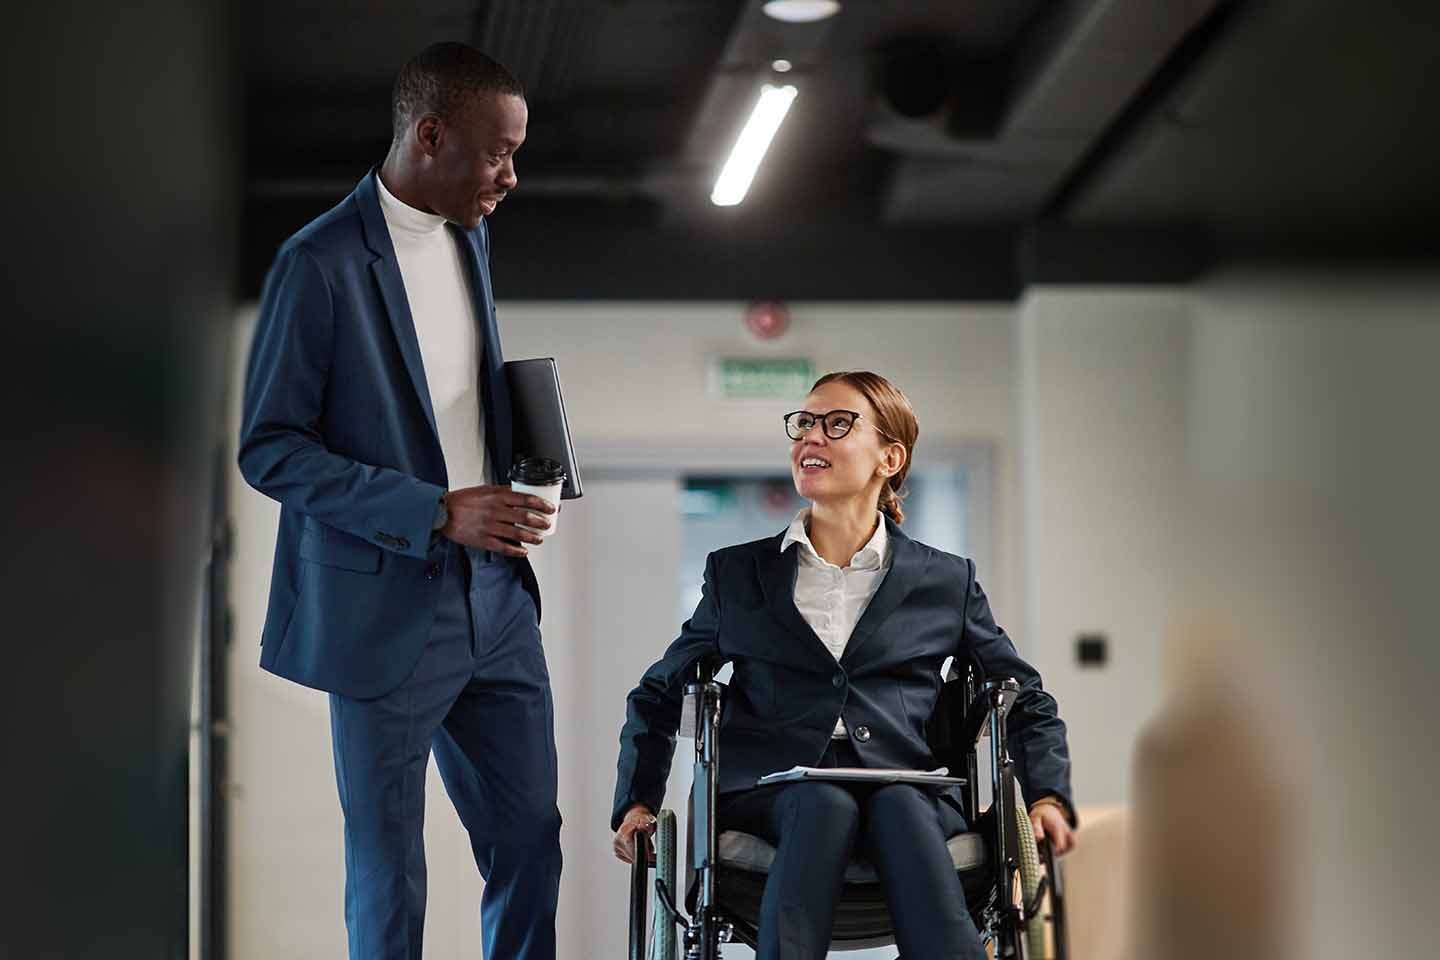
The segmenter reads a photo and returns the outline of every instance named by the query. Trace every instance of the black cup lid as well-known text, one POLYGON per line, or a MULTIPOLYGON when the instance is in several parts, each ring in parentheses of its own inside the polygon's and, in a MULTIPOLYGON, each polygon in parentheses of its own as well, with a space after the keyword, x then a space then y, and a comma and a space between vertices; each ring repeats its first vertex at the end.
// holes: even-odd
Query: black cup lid
POLYGON ((541 457, 523 457, 515 462, 510 472, 510 480, 540 486, 563 482, 566 478, 565 468, 559 461, 541 457))

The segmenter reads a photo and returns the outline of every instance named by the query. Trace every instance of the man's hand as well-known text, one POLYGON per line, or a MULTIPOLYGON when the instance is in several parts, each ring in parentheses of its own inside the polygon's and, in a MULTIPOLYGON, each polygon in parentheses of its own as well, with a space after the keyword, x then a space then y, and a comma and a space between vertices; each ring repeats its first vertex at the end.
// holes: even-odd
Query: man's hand
POLYGON ((1075 842, 1074 833, 1066 819, 1063 810, 1057 803, 1036 803, 1028 813, 1037 843, 1048 836, 1053 850, 1056 856, 1064 855, 1074 848, 1075 842))
POLYGON ((614 855, 624 863, 633 864, 634 842, 635 834, 642 831, 653 836, 656 829, 656 818, 648 808, 641 804, 637 804, 628 809, 620 826, 614 836, 612 844, 614 855))
POLYGON ((516 524, 545 529, 552 525, 547 515, 556 513, 558 508, 542 498, 512 491, 508 486, 487 485, 451 490, 444 497, 449 520, 439 533, 452 541, 477 549, 487 550, 515 557, 524 557, 529 555, 524 543, 539 544, 543 539, 539 534, 519 528, 516 524))

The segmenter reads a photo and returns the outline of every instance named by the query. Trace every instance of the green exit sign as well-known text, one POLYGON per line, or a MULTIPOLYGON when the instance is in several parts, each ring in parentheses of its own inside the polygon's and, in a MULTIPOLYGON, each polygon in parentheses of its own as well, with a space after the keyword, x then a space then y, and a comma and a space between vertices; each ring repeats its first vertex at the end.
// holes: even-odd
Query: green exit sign
POLYGON ((798 358, 719 358, 712 365, 712 384, 714 393, 723 400, 761 400, 800 399, 808 393, 816 377, 814 363, 808 359, 798 358))

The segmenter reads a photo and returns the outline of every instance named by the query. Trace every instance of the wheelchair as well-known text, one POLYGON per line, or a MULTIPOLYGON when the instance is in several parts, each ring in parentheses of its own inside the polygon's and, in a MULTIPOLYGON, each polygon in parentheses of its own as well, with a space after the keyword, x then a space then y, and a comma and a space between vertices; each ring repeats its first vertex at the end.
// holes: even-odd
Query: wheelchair
MULTIPOLYGON (((947 846, 963 887, 970 914, 994 960, 1067 960, 1062 876, 1047 839, 1036 843, 1007 749, 1006 720, 1020 688, 1013 678, 982 682, 973 663, 962 678, 950 669, 926 732, 936 762, 963 774, 962 807, 969 830, 948 839, 947 846), (980 742, 988 732, 991 804, 980 811, 979 772, 980 742)), ((660 810, 654 844, 654 881, 651 877, 651 838, 638 831, 630 887, 629 960, 678 960, 683 947, 684 960, 720 960, 722 943, 741 942, 755 948, 762 890, 776 850, 760 838, 736 831, 716 832, 720 718, 724 685, 716 681, 710 665, 702 663, 687 686, 680 736, 694 738, 694 777, 689 802, 685 913, 676 871, 677 819, 673 810, 660 810), (655 895, 653 932, 646 917, 652 887, 655 895)), ((833 924, 831 952, 891 946, 895 941, 888 908, 874 867, 857 860, 848 865, 833 924)))

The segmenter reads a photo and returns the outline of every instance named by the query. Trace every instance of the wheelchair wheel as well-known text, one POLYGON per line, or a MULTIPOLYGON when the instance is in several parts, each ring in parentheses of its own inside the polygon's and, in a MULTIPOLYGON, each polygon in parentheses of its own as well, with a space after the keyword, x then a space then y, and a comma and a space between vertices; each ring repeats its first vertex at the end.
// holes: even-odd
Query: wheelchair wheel
MULTIPOLYGON (((674 810, 662 809, 657 817, 656 848, 656 883, 664 885, 674 903, 678 903, 680 896, 677 892, 677 824, 674 810)), ((657 895, 655 903, 653 928, 647 960, 678 960, 678 947, 676 920, 661 897, 657 895)))
MULTIPOLYGON (((1022 896, 1024 905, 1033 904, 1041 882, 1041 866, 1033 829, 1017 784, 1015 791, 1014 827, 1019 849, 1019 861, 1022 896)), ((1044 915, 1038 908, 1032 916, 1027 916, 1024 926, 1025 954, 1027 960, 1050 960, 1046 938, 1044 915)))

